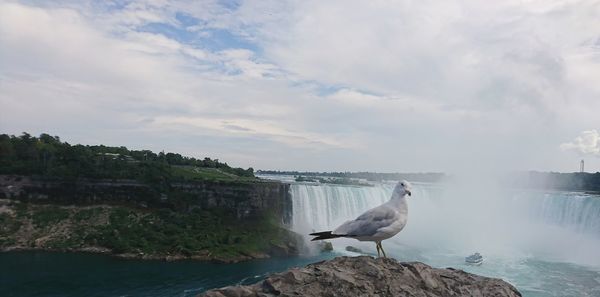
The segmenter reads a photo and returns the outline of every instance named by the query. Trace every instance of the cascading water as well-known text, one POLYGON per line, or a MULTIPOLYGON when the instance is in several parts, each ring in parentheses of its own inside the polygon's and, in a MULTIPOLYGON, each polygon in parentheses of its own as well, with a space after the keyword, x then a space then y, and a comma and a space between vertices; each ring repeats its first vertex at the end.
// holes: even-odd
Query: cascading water
MULTIPOLYGON (((581 193, 555 192, 549 193, 530 191, 506 192, 504 201, 492 201, 482 197, 479 201, 461 196, 465 199, 452 199, 449 195, 453 192, 445 191, 442 186, 429 184, 416 184, 413 188, 415 195, 409 198, 409 224, 403 234, 410 234, 412 229, 424 232, 426 227, 432 225, 454 228, 455 232, 449 235, 456 236, 461 226, 479 232, 482 225, 494 225, 497 218, 505 229, 512 226, 516 223, 526 225, 540 223, 595 237, 600 237, 600 197, 581 193), (478 225, 464 226, 477 223, 478 225)), ((354 218, 366 210, 381 204, 388 200, 393 188, 393 184, 379 184, 371 187, 359 186, 321 185, 309 184, 293 184, 291 188, 293 205, 293 229, 302 234, 313 231, 330 230, 346 220, 354 218)))
POLYGON ((347 186, 293 184, 291 187, 293 206, 293 213, 292 222, 294 230, 303 234, 315 230, 328 230, 348 219, 356 216, 365 210, 378 205, 384 202, 388 199, 391 192, 391 186, 384 185, 376 187, 369 187, 347 186))
POLYGON ((600 237, 600 196, 574 192, 549 192, 551 193, 529 191, 517 193, 513 199, 521 202, 523 207, 529 210, 529 215, 534 218, 547 223, 570 228, 581 233, 587 233, 600 237))
MULTIPOLYGON (((527 292, 526 296, 569 296, 568 292, 559 287, 547 291, 539 286, 555 286, 550 276, 553 272, 546 269, 576 269, 570 266, 553 266, 545 263, 572 263, 588 267, 574 272, 578 279, 567 281, 580 282, 581 288, 594 288, 592 296, 600 293, 600 274, 595 270, 600 269, 600 197, 578 193, 517 190, 482 187, 478 189, 456 185, 419 184, 414 183, 412 197, 408 197, 409 209, 408 224, 402 232, 395 237, 383 242, 389 255, 401 260, 419 260, 435 266, 450 266, 507 279, 518 285, 527 292), (483 266, 476 268, 464 266, 463 257, 476 251, 481 252, 487 259, 483 266)), ((389 199, 394 185, 383 183, 370 187, 296 183, 291 186, 293 205, 293 229, 304 236, 313 231, 332 230, 340 224, 389 199)), ((348 244, 372 253, 375 249, 373 243, 363 243, 350 239, 331 240, 336 251, 343 251, 348 244)), ((587 296, 576 289, 577 295, 587 296)))

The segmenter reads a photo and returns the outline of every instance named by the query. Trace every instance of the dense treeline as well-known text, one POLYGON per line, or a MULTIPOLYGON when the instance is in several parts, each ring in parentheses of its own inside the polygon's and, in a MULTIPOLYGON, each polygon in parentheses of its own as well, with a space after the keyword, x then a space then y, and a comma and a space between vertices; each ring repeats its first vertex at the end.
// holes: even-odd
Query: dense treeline
POLYGON ((581 172, 571 173, 545 172, 540 172, 532 171, 527 173, 515 174, 513 177, 511 182, 515 185, 537 188, 547 188, 560 190, 589 191, 600 192, 600 172, 592 173, 581 172))
POLYGON ((112 147, 101 145, 72 145, 66 142, 62 142, 59 137, 46 134, 35 137, 25 132, 20 136, 0 134, 0 174, 38 175, 47 177, 72 179, 81 178, 133 179, 152 184, 161 184, 182 178, 183 167, 194 171, 186 171, 186 175, 195 174, 200 176, 203 168, 215 169, 218 173, 247 178, 254 178, 253 169, 232 168, 227 163, 223 163, 216 159, 205 158, 201 159, 186 157, 176 153, 157 153, 147 150, 129 150, 125 147, 112 147))
POLYGON ((260 170, 256 172, 260 174, 287 175, 300 176, 314 176, 327 177, 350 178, 354 178, 365 179, 369 181, 396 180, 401 180, 403 179, 411 181, 424 182, 439 182, 446 176, 442 173, 387 173, 365 172, 310 172, 288 171, 260 170))
MULTIPOLYGON (((581 172, 569 173, 547 172, 527 171, 529 172, 514 172, 506 176, 501 182, 506 185, 512 186, 541 189, 549 189, 575 191, 587 191, 600 192, 600 172, 592 173, 581 172)), ((355 178, 365 179, 370 181, 393 180, 398 180, 405 179, 410 181, 425 182, 436 182, 441 181, 448 176, 442 173, 385 173, 363 172, 310 172, 288 171, 258 170, 256 174, 289 175, 297 176, 297 181, 316 181, 320 177, 355 178)))

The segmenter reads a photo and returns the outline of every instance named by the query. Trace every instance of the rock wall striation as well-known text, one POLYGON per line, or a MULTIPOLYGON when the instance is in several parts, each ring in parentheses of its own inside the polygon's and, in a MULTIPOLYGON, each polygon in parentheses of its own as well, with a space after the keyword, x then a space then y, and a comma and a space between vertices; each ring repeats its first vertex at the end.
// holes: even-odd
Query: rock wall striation
POLYGON ((88 179, 66 180, 55 180, 38 177, 11 175, 0 175, 0 198, 5 198, 19 200, 24 202, 71 205, 125 204, 140 207, 168 207, 183 211, 189 211, 196 208, 205 209, 224 209, 233 212, 239 220, 267 213, 276 217, 285 225, 291 221, 292 205, 289 190, 289 184, 272 181, 241 182, 229 181, 197 181, 171 184, 166 191, 158 190, 150 185, 133 180, 92 180, 88 179))

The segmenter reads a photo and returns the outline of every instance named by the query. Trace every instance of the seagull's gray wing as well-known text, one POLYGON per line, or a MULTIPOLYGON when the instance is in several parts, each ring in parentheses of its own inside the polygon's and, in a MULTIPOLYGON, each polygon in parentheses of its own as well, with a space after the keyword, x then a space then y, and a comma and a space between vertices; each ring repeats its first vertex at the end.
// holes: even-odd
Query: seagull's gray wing
POLYGON ((335 234, 344 235, 354 237, 372 236, 377 233, 379 229, 387 227, 393 224, 398 218, 399 214, 395 209, 385 204, 367 211, 357 218, 357 219, 346 222, 337 228, 331 233, 335 234))

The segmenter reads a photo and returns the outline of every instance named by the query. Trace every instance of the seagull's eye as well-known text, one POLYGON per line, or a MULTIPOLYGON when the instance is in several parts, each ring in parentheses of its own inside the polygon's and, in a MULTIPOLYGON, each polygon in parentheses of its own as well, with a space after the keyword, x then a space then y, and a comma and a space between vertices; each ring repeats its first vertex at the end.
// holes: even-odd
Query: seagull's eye
POLYGON ((401 182, 401 186, 404 186, 403 182, 402 184, 401 182))

